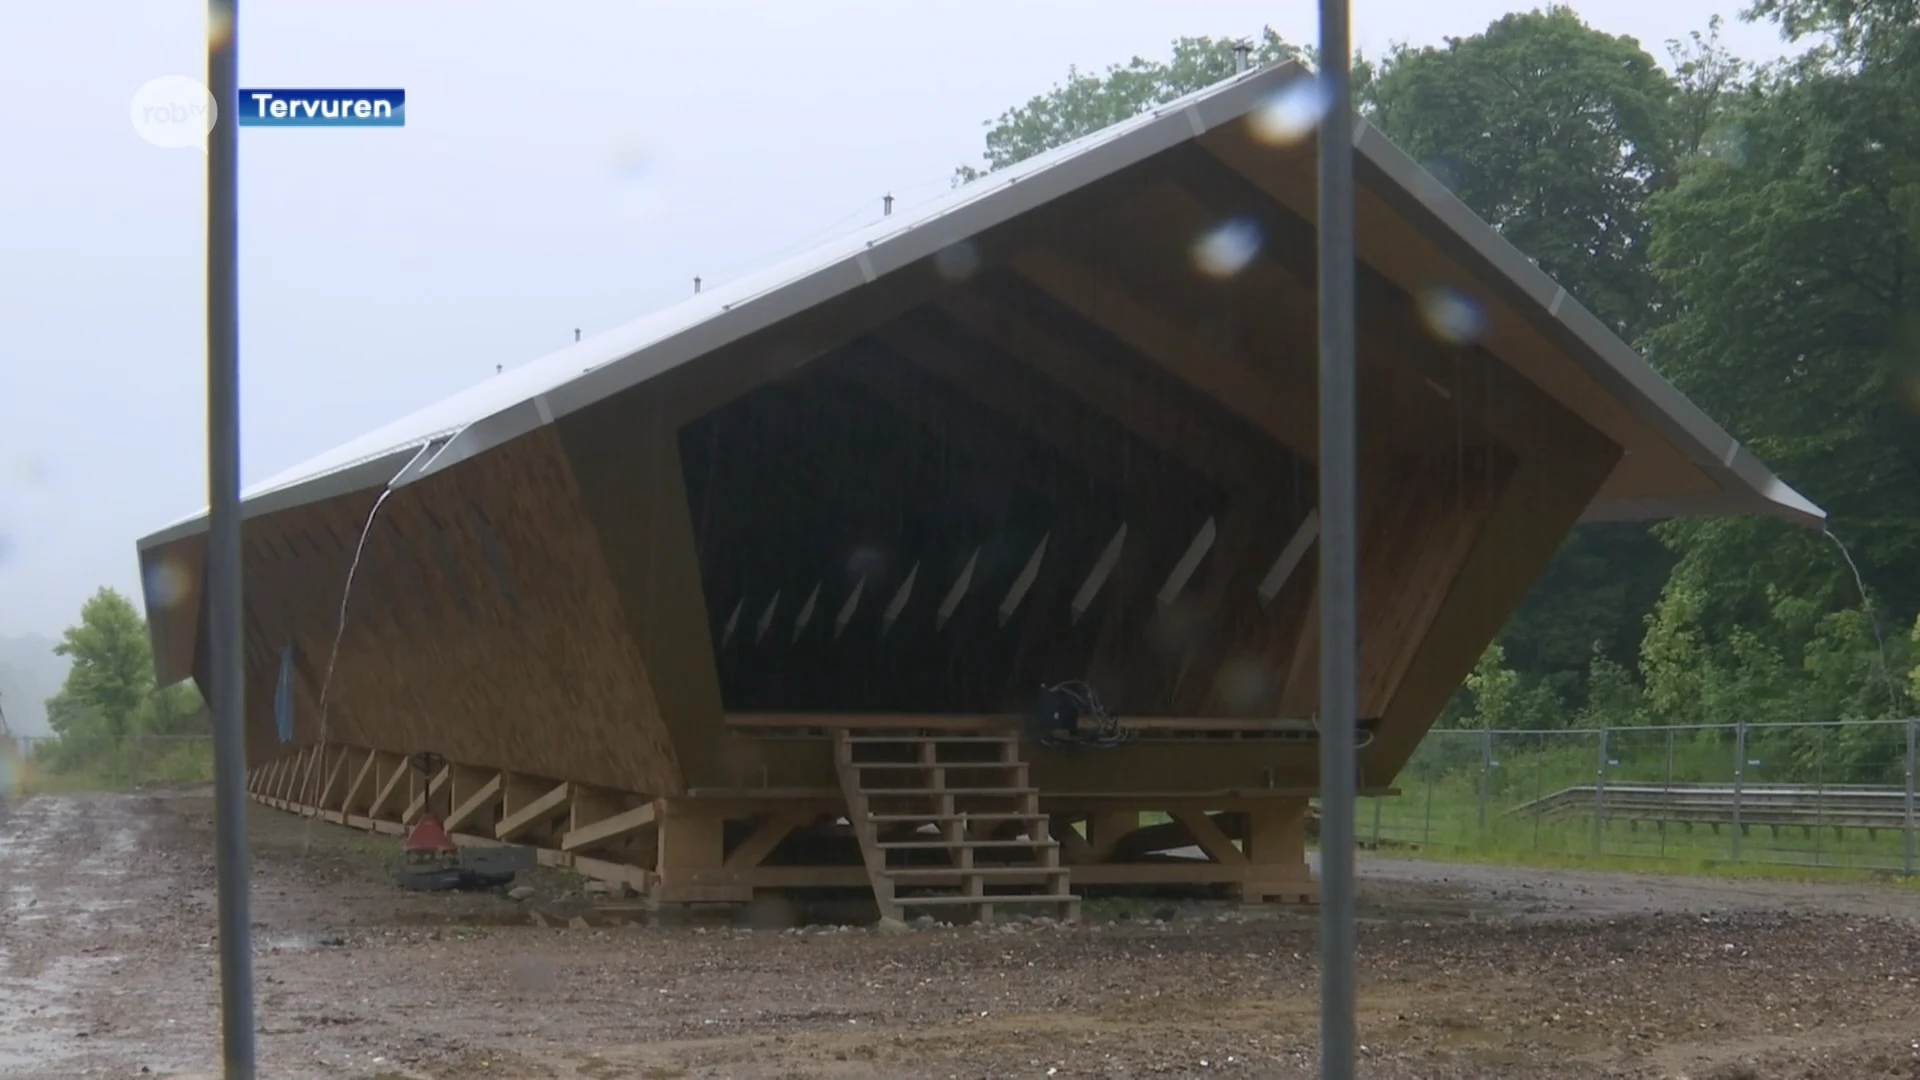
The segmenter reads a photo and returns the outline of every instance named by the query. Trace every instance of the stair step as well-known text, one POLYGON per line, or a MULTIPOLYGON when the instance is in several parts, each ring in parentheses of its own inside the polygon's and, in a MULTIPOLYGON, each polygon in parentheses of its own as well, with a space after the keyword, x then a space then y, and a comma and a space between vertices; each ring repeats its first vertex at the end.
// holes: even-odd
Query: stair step
POLYGON ((1051 837, 1032 840, 969 840, 957 841, 937 840, 878 842, 877 847, 888 850, 987 849, 1026 848, 1046 849, 1059 846, 1051 837))
POLYGON ((942 867, 888 868, 883 872, 886 877, 909 881, 921 878, 942 878, 974 876, 991 878, 1050 876, 1066 877, 1070 871, 1064 867, 1020 866, 1002 866, 963 868, 946 866, 942 867))
POLYGON ((1011 821, 1044 822, 1049 816, 1043 813, 1001 812, 960 813, 946 814, 927 812, 923 813, 898 813, 868 814, 868 820, 877 824, 890 824, 912 822, 944 822, 955 821, 980 822, 1011 821))
POLYGON ((896 789, 861 789, 859 793, 870 798, 941 795, 972 796, 1023 796, 1037 793, 1037 788, 1027 786, 1011 787, 985 788, 939 787, 896 789))
POLYGON ((1054 894, 995 894, 976 896, 953 894, 934 896, 895 897, 891 902, 900 906, 953 906, 971 904, 1034 903, 1075 903, 1079 898, 1071 893, 1054 894))

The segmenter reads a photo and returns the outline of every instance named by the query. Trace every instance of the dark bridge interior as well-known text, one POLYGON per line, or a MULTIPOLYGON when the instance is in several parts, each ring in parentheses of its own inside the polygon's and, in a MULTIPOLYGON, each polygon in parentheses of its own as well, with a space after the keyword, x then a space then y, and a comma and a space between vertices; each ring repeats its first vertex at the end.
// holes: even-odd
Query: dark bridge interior
POLYGON ((1091 380, 1217 445, 1230 439, 1298 520, 1310 507, 1310 471, 1282 447, 1014 275, 988 270, 949 299, 926 306, 685 427, 681 449, 724 703, 729 712, 997 712, 1023 709, 1043 683, 1090 678, 1112 709, 1134 715, 1167 715, 1212 679, 1195 664, 1225 647, 1230 606, 1208 600, 1235 571, 1213 541, 1232 501, 1227 479, 1176 456, 1043 372, 1072 368, 1069 383, 1091 380), (1051 348, 1040 365, 1025 352, 1044 342, 1051 348))

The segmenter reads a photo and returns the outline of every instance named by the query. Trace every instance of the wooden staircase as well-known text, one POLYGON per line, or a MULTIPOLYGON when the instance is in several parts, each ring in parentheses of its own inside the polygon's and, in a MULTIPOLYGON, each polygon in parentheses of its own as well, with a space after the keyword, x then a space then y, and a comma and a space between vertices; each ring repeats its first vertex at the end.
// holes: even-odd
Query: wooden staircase
POLYGON ((856 834, 882 918, 901 919, 903 909, 955 912, 969 909, 980 922, 992 922, 997 906, 1037 906, 1071 922, 1079 917, 1079 899, 1070 891, 1069 870, 1061 865, 1059 845, 1051 836, 1016 735, 881 733, 841 728, 834 732, 836 765, 848 806, 848 821, 856 834))

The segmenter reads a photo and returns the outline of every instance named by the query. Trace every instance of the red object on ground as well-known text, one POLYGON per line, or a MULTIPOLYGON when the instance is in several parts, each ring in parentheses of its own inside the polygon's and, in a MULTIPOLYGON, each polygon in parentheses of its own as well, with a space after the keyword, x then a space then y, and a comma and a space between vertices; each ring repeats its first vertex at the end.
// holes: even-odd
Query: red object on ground
POLYGON ((408 854, 441 854, 454 853, 456 849, 439 818, 428 811, 422 814, 402 843, 402 850, 408 854))

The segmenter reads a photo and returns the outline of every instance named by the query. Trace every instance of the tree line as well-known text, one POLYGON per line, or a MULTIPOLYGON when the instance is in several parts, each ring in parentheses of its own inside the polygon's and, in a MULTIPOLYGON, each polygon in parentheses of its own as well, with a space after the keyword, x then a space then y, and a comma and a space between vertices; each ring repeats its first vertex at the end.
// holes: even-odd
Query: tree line
MULTIPOLYGON (((1770 22, 1804 50, 1793 59, 1759 63, 1733 56, 1719 41, 1720 20, 1666 47, 1664 65, 1632 38, 1604 33, 1564 6, 1507 14, 1476 34, 1354 59, 1355 100, 1368 119, 1556 279, 1793 486, 1830 512, 1830 535, 1758 516, 1579 526, 1440 719, 1445 726, 1537 730, 1579 726, 1854 720, 1910 716, 1920 701, 1920 243, 1920 7, 1916 0, 1759 0, 1740 18, 1770 22)), ((1066 80, 989 122, 982 164, 958 169, 962 183, 1230 76, 1236 40, 1195 36, 1175 41, 1168 61, 1136 59, 1098 74, 1070 69, 1066 80)), ((1314 58, 1267 28, 1251 42, 1258 62, 1314 58)))
POLYGON ((158 686, 147 624, 129 598, 111 588, 102 588, 82 604, 79 621, 65 630, 53 650, 71 662, 62 688, 46 702, 46 717, 55 739, 34 756, 56 773, 79 774, 101 782, 126 782, 132 779, 197 779, 204 772, 211 748, 186 742, 161 743, 136 757, 132 749, 146 739, 210 734, 210 721, 204 704, 192 681, 158 686))

